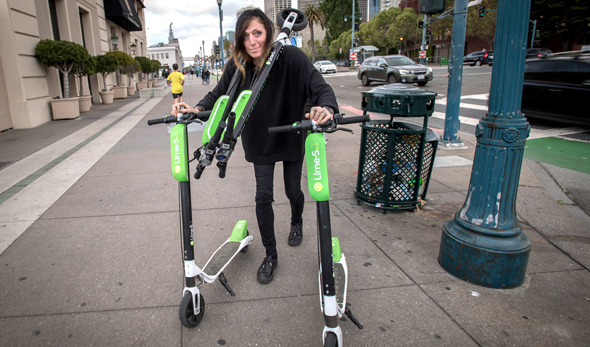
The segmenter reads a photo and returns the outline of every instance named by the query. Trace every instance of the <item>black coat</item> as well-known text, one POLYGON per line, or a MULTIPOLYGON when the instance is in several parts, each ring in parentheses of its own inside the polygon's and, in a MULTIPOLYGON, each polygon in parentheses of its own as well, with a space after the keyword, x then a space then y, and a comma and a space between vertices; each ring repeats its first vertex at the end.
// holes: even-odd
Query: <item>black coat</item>
MULTIPOLYGON (((329 106, 337 113, 338 107, 334 91, 325 81, 322 75, 313 65, 309 59, 299 48, 292 46, 286 46, 273 67, 266 84, 259 97, 247 123, 244 128, 241 137, 247 161, 257 164, 267 164, 282 161, 295 161, 304 157, 304 134, 287 133, 275 134, 268 134, 268 128, 272 126, 287 125, 305 118, 305 106, 308 99, 313 106, 329 106)), ((212 109, 215 102, 221 95, 225 95, 234 73, 239 73, 234 63, 230 60, 221 79, 215 88, 210 92, 197 104, 208 110, 212 109)), ((246 78, 238 91, 249 90, 254 74, 254 65, 247 63, 246 68, 246 78)))

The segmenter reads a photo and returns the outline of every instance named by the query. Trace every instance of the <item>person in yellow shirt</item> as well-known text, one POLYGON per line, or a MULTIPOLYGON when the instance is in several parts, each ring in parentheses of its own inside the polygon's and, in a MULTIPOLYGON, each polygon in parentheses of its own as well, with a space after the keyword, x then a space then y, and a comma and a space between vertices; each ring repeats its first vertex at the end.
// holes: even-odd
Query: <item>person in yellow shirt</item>
POLYGON ((167 83, 168 85, 172 84, 172 95, 174 100, 174 104, 178 103, 178 102, 182 103, 183 99, 182 97, 183 93, 184 77, 182 73, 178 72, 178 64, 174 63, 173 66, 174 71, 167 77, 167 83))

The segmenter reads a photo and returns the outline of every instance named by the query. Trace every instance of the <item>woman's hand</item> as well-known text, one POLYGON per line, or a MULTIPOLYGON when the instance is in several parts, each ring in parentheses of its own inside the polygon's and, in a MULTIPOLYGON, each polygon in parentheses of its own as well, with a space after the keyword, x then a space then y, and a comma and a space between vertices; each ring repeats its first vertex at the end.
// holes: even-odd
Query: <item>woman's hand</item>
POLYGON ((329 120, 333 119, 333 115, 327 108, 323 107, 316 106, 311 108, 310 113, 308 113, 304 116, 308 119, 312 119, 319 123, 317 124, 322 124, 329 120))
POLYGON ((198 113, 199 110, 197 109, 193 109, 183 102, 180 103, 176 104, 175 103, 172 107, 171 115, 173 116, 177 116, 179 112, 182 113, 186 113, 191 112, 198 113), (181 109, 181 107, 184 107, 184 109, 181 109))

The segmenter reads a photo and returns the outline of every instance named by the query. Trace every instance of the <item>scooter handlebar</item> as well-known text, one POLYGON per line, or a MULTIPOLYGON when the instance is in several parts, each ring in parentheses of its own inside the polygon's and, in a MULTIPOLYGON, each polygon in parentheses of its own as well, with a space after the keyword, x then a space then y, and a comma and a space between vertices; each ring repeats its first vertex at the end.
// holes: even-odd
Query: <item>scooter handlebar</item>
POLYGON ((151 119, 147 121, 148 125, 153 125, 157 124, 166 123, 176 122, 177 118, 178 117, 172 116, 168 116, 163 118, 151 119))
POLYGON ((346 118, 342 117, 337 121, 339 125, 340 124, 344 124, 359 123, 366 122, 370 121, 370 116, 368 115, 364 115, 362 116, 348 117, 346 118))

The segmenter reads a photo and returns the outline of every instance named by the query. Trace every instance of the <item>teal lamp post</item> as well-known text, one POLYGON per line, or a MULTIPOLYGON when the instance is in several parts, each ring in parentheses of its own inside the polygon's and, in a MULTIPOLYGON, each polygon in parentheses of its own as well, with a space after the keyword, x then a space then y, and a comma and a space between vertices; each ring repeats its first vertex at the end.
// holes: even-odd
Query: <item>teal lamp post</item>
POLYGON ((524 282, 531 246, 530 240, 523 232, 517 220, 515 203, 522 164, 525 141, 530 132, 530 126, 520 111, 531 0, 514 1, 510 0, 498 0, 493 67, 488 111, 476 128, 477 143, 469 187, 465 203, 455 217, 444 224, 438 261, 443 268, 454 276, 472 283, 491 288, 515 288, 524 282))

